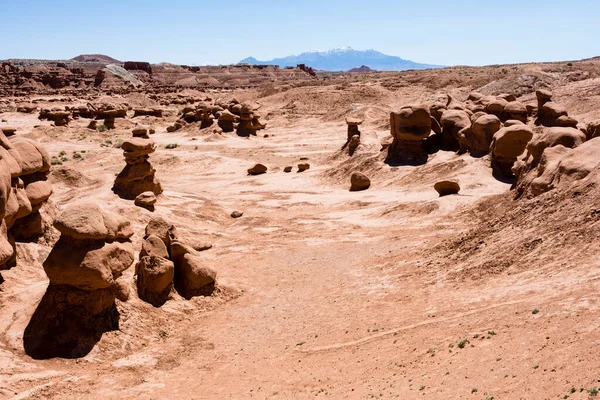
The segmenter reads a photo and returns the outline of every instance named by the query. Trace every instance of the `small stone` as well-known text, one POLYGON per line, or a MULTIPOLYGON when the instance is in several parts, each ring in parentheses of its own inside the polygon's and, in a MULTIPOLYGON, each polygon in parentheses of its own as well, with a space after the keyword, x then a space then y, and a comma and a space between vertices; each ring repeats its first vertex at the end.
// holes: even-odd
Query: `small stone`
POLYGON ((353 173, 351 177, 351 186, 350 191, 361 191, 365 190, 369 188, 371 183, 369 178, 365 175, 361 173, 353 173))
POLYGON ((238 211, 234 211, 231 213, 231 217, 235 219, 238 218, 242 217, 243 215, 243 213, 238 211))
POLYGON ((137 206, 145 208, 151 210, 152 212, 154 208, 154 204, 155 204, 157 200, 156 196, 153 192, 149 191, 139 194, 135 199, 134 204, 137 206))
POLYGON ((267 168, 265 165, 261 164, 256 164, 255 166, 247 170, 248 174, 251 175, 258 175, 263 174, 267 172, 267 168))
POLYGON ((298 172, 304 172, 306 170, 310 169, 310 164, 306 163, 300 163, 302 164, 298 164, 298 172))
POLYGON ((290 173, 292 171, 293 167, 291 166, 286 166, 283 171, 286 173, 290 173))
POLYGON ((446 180, 438 182, 434 185, 434 189, 438 192, 440 197, 453 194, 458 194, 460 190, 460 186, 457 180, 446 180))

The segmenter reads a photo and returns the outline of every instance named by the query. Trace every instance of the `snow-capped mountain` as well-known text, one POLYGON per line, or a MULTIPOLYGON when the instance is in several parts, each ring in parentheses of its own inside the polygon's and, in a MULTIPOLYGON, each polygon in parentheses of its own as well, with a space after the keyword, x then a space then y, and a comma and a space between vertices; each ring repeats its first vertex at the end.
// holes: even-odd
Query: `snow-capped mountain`
POLYGON ((345 71, 362 66, 366 66, 374 70, 383 71, 400 71, 410 69, 417 69, 440 68, 443 66, 418 63, 413 61, 403 59, 399 57, 386 55, 373 49, 364 51, 354 50, 350 46, 326 51, 315 51, 307 52, 297 55, 289 56, 266 61, 259 61, 252 57, 241 60, 240 63, 245 63, 257 65, 278 65, 282 68, 288 66, 295 66, 298 64, 305 64, 315 69, 330 71, 345 71))

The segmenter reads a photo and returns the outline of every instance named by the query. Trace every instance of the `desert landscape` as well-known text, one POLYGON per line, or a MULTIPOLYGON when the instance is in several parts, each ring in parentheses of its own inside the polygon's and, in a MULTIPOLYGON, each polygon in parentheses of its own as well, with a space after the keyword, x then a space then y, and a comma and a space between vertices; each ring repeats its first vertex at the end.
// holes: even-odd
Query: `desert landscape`
POLYGON ((97 54, 63 61, 13 59, 2 62, 0 86, 0 397, 8 399, 309 399, 589 399, 600 391, 600 362, 594 349, 600 342, 600 203, 600 58, 577 61, 379 72, 364 68, 354 72, 318 72, 306 65, 287 67, 243 64, 211 67, 123 62, 97 54))

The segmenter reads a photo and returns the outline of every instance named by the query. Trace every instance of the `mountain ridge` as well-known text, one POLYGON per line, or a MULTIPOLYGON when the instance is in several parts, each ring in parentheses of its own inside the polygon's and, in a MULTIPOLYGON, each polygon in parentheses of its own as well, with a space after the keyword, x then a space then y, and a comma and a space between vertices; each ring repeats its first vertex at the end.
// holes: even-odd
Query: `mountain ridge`
POLYGON ((391 56, 372 49, 366 50, 356 50, 349 47, 343 47, 324 51, 311 51, 302 53, 297 55, 275 58, 271 60, 261 61, 251 56, 244 59, 239 62, 240 64, 244 63, 256 65, 277 65, 282 68, 299 64, 305 64, 318 70, 335 71, 346 71, 363 66, 380 71, 401 71, 411 69, 420 69, 441 68, 444 66, 430 64, 420 63, 395 56, 391 56))

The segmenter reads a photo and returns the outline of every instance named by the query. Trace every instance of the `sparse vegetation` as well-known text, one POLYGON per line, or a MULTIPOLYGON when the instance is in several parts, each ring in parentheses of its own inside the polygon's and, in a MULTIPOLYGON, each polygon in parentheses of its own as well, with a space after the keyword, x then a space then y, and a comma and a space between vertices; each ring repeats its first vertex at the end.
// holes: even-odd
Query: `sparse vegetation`
POLYGON ((164 146, 166 147, 164 148, 169 149, 174 149, 178 147, 179 145, 176 143, 170 143, 164 146))
POLYGON ((458 348, 463 349, 466 345, 470 343, 471 342, 467 339, 463 339, 459 341, 457 345, 458 348))

